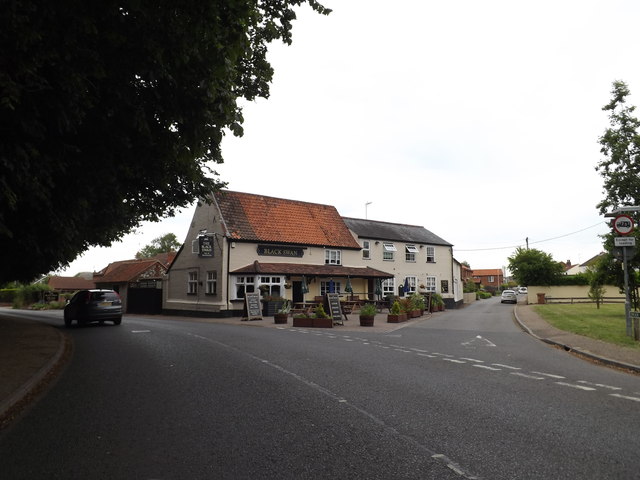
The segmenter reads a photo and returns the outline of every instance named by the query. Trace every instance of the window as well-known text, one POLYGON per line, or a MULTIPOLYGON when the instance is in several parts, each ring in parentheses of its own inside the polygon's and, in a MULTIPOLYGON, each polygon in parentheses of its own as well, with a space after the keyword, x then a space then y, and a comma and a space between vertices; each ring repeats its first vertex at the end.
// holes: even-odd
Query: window
POLYGON ((210 295, 215 295, 217 292, 217 271, 208 271, 207 274, 205 293, 205 294, 210 295))
POLYGON ((332 250, 326 249, 325 252, 325 264, 337 265, 341 265, 341 251, 339 250, 332 250))
POLYGON ((449 293, 449 284, 448 280, 442 280, 441 283, 441 293, 449 293))
POLYGON ((426 277, 425 286, 427 291, 430 292, 436 292, 436 277, 432 276, 428 276, 426 277))
POLYGON ((411 294, 416 292, 416 286, 417 282, 416 281, 416 277, 412 276, 407 276, 406 279, 409 289, 405 294, 406 295, 411 295, 411 294))
POLYGON ((340 294, 342 293, 341 286, 341 282, 337 281, 332 281, 328 282, 322 281, 320 285, 321 293, 323 296, 328 293, 336 293, 340 294), (333 282, 333 291, 331 291, 330 283, 333 282))
POLYGON ((192 253, 195 254, 199 254, 199 241, 200 240, 196 239, 194 240, 193 240, 191 245, 192 247, 192 253))
POLYGON ((426 249, 427 263, 435 263, 435 248, 432 246, 427 246, 426 249))
POLYGON ((489 283, 493 283, 494 281, 494 276, 488 276, 488 281, 489 283))
POLYGON ((236 277, 236 298, 241 299, 245 298, 245 293, 255 293, 255 278, 251 276, 252 277, 244 277, 236 277))
POLYGON ((395 278, 388 278, 390 279, 385 279, 382 284, 382 288, 383 296, 392 295, 396 295, 395 278))
POLYGON ((405 247, 406 251, 405 254, 405 258, 406 262, 415 262, 416 260, 416 255, 418 251, 415 245, 406 245, 405 247))
POLYGON ((187 294, 192 295, 198 294, 197 293, 198 281, 198 272, 196 271, 189 271, 188 274, 187 290, 187 294))
POLYGON ((362 258, 365 259, 370 259, 370 241, 366 240, 364 242, 363 240, 362 258))
POLYGON ((383 260, 388 261, 393 261, 394 259, 394 254, 397 250, 394 244, 392 243, 387 242, 383 242, 383 260))
POLYGON ((264 296, 280 296, 283 283, 283 277, 277 276, 260 276, 260 290, 264 296))

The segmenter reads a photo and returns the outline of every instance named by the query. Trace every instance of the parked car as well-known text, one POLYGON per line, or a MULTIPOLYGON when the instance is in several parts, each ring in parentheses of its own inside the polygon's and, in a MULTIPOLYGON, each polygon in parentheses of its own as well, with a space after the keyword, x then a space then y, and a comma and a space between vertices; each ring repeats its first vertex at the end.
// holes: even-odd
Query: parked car
POLYGON ((93 289, 89 290, 81 290, 76 293, 65 307, 64 312, 64 321, 66 327, 70 327, 74 319, 79 326, 89 322, 97 322, 112 321, 116 325, 120 325, 122 320, 122 303, 119 294, 113 290, 99 289, 93 289))
POLYGON ((518 301, 516 292, 513 290, 504 290, 501 295, 501 303, 517 303, 517 300, 518 301))
POLYGON ((527 294, 528 292, 528 291, 527 287, 520 287, 519 289, 519 293, 523 294, 527 294))

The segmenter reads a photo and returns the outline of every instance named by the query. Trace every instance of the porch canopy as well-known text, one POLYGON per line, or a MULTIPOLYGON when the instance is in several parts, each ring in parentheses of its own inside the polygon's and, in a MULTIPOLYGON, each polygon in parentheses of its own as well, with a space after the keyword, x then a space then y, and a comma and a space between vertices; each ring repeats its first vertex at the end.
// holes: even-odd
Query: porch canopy
POLYGON ((315 277, 341 277, 348 278, 377 279, 381 280, 395 277, 392 274, 368 267, 348 267, 340 265, 322 265, 287 263, 262 263, 255 260, 253 263, 230 272, 232 274, 238 275, 257 274, 270 275, 305 276, 308 280, 315 277))

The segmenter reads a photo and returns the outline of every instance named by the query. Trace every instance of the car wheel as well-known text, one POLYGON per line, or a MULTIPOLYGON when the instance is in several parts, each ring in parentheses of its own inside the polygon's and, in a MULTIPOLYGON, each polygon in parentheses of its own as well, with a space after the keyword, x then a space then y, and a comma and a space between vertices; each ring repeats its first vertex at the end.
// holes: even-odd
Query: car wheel
POLYGON ((72 320, 66 316, 65 315, 64 320, 65 327, 69 328, 71 327, 72 321, 72 320))
POLYGON ((123 318, 119 317, 113 320, 115 326, 116 325, 120 325, 122 320, 122 319, 123 318))

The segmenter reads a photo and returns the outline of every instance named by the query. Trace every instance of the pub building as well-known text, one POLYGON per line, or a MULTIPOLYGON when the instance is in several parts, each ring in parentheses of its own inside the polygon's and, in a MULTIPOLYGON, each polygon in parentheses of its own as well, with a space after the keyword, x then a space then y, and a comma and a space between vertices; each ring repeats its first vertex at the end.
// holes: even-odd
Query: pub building
POLYGON ((363 220, 342 218, 333 206, 219 189, 207 199, 198 202, 186 239, 167 273, 164 286, 163 313, 168 314, 223 317, 243 315, 246 294, 258 292, 263 300, 285 298, 297 304, 314 301, 328 293, 336 293, 346 300, 380 300, 390 293, 408 294, 429 282, 429 287, 436 291, 437 279, 446 277, 445 284, 453 286, 451 245, 422 228, 363 220), (427 272, 427 251, 438 257, 438 269, 427 272), (412 255, 389 255, 384 248, 411 249, 412 255), (380 245, 381 251, 375 259, 372 255, 380 245), (406 293, 396 287, 409 285, 406 293), (417 260, 420 253, 424 253, 424 259, 417 260))

